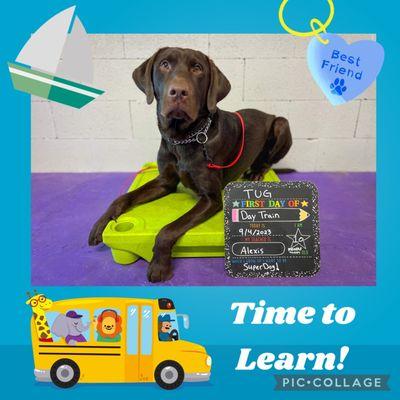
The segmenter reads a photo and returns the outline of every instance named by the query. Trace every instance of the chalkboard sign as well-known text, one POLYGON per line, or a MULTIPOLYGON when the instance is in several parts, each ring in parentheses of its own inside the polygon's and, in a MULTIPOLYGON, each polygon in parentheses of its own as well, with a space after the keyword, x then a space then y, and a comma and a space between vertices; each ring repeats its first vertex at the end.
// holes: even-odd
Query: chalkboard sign
POLYGON ((225 249, 225 267, 228 274, 233 277, 292 277, 311 276, 318 272, 320 263, 318 205, 318 193, 314 184, 307 182, 232 182, 226 186, 224 193, 225 249))

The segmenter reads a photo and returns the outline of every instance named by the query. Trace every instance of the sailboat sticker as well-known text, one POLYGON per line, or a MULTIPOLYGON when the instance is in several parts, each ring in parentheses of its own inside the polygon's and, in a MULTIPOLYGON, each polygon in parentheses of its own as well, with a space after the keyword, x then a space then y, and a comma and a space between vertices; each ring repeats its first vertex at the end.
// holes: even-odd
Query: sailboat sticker
POLYGON ((93 70, 89 39, 82 23, 78 17, 74 17, 75 5, 58 13, 40 27, 31 37, 22 49, 16 59, 16 63, 8 63, 9 69, 15 89, 70 106, 77 108, 81 108, 105 92, 87 85, 93 81, 93 70))

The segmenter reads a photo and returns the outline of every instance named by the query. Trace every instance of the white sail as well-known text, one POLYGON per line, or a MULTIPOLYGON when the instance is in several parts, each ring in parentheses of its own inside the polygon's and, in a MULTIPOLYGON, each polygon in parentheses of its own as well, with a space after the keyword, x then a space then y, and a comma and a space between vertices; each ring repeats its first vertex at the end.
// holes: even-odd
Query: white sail
POLYGON ((35 32, 24 46, 15 61, 31 66, 36 69, 54 74, 57 70, 60 59, 74 12, 75 5, 57 14, 46 22, 35 32))
POLYGON ((78 82, 85 83, 92 83, 93 79, 93 68, 91 54, 91 48, 89 38, 83 25, 76 15, 72 29, 66 40, 62 55, 62 59, 57 70, 57 76, 78 82))

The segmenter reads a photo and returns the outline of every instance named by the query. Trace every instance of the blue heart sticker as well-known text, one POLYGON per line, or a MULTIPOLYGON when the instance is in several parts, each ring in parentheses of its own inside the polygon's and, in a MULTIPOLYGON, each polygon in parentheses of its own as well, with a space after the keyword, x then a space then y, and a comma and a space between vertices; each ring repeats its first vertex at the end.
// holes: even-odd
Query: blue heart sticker
POLYGON ((307 57, 308 65, 313 77, 328 99, 334 105, 343 104, 355 98, 363 92, 374 82, 382 67, 384 59, 384 48, 378 43, 371 40, 362 40, 349 45, 340 36, 333 34, 322 34, 321 37, 330 41, 327 45, 322 44, 317 38, 313 38, 308 47, 307 57))

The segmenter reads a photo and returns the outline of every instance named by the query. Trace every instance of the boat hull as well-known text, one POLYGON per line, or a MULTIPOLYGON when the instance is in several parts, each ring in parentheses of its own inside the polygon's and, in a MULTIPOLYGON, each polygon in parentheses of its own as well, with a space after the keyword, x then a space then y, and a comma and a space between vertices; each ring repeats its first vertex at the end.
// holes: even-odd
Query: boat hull
POLYGON ((15 89, 21 91, 46 99, 76 108, 81 108, 99 96, 104 93, 104 91, 64 79, 41 71, 37 71, 14 63, 8 63, 9 69, 13 84, 15 89))

